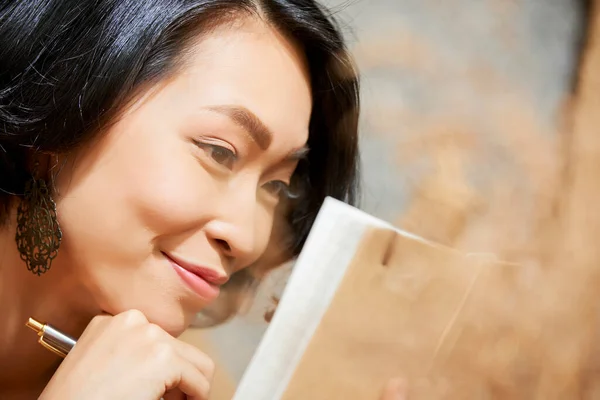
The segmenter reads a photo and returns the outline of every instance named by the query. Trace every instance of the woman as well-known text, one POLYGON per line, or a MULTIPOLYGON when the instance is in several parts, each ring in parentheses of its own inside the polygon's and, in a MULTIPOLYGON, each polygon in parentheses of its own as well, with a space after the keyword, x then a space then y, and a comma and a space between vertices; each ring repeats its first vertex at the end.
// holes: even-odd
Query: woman
POLYGON ((353 202, 356 197, 358 82, 341 36, 324 10, 311 0, 57 0, 14 0, 0 8, 0 282, 0 399, 110 399, 208 398, 213 364, 201 351, 176 339, 190 324, 196 314, 213 302, 231 277, 251 269, 263 271, 298 253, 325 195, 353 202), (63 363, 33 340, 23 323, 33 315, 81 338, 63 363))

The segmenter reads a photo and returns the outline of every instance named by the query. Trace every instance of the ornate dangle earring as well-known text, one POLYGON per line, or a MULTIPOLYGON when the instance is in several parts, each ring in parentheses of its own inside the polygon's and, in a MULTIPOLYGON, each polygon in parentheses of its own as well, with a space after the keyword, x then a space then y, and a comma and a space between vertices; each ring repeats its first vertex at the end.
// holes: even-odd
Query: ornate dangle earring
POLYGON ((46 181, 38 176, 39 163, 35 161, 32 177, 26 184, 24 196, 19 203, 17 211, 17 229, 15 238, 21 259, 25 261, 29 271, 39 276, 47 272, 50 268, 53 260, 57 255, 62 239, 62 233, 57 218, 56 205, 52 197, 51 188, 47 185, 46 181))

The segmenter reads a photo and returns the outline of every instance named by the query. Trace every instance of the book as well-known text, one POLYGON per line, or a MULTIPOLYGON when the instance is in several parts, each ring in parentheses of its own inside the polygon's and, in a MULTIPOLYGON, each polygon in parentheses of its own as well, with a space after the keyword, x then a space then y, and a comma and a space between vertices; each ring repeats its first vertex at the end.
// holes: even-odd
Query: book
POLYGON ((395 375, 417 373, 424 365, 407 366, 411 362, 390 358, 393 348, 398 348, 397 358, 403 356, 401 349, 412 348, 410 352, 429 352, 433 360, 445 328, 463 302, 469 287, 473 285, 477 270, 473 265, 478 263, 477 257, 468 257, 398 229, 364 212, 329 197, 323 204, 304 247, 297 261, 270 325, 266 332, 237 388, 234 400, 317 399, 377 399, 377 389, 395 375), (427 286, 433 297, 438 295, 430 280, 453 286, 453 290, 443 289, 444 296, 411 309, 427 286), (423 312, 440 313, 446 315, 429 326, 423 312), (420 348, 415 350, 417 338, 410 336, 414 334, 435 336, 438 340, 418 340, 420 348), (409 330, 401 329, 407 324, 413 324, 409 330), (467 266, 464 259, 471 259, 467 266), (358 378, 362 382, 351 382, 358 378))
POLYGON ((251 399, 280 399, 286 386, 289 381, 322 317, 331 301, 353 257, 362 237, 368 226, 391 227, 382 221, 334 199, 327 198, 318 215, 304 247, 295 264, 291 275, 268 328, 237 388, 234 400, 251 399))
POLYGON ((561 398, 559 393, 576 393, 556 386, 559 381, 567 385, 577 377, 582 356, 589 355, 588 337, 580 335, 566 346, 558 340, 566 338, 545 328, 557 322, 551 318, 559 300, 569 302, 568 297, 546 296, 551 290, 539 291, 542 274, 537 268, 500 261, 491 254, 464 253, 413 235, 341 202, 328 197, 319 213, 303 249, 298 258, 271 322, 236 390, 233 400, 332 400, 379 400, 384 384, 391 378, 403 375, 410 383, 411 399, 460 399, 511 398, 538 399, 561 398))

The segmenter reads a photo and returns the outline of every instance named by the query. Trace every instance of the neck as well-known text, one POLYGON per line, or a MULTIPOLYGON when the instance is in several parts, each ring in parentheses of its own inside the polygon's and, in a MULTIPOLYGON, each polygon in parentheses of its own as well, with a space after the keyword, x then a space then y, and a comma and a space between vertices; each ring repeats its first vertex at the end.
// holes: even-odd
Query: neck
POLYGON ((37 335, 25 326, 28 318, 32 317, 51 324, 57 328, 75 337, 79 337, 93 316, 98 313, 93 307, 86 290, 80 285, 66 267, 61 264, 58 256, 55 260, 51 269, 40 277, 28 271, 25 262, 21 260, 14 241, 15 225, 12 223, 0 228, 0 305, 0 351, 0 388, 7 389, 31 385, 43 387, 54 372, 60 362, 60 358, 42 347, 37 341, 37 335))

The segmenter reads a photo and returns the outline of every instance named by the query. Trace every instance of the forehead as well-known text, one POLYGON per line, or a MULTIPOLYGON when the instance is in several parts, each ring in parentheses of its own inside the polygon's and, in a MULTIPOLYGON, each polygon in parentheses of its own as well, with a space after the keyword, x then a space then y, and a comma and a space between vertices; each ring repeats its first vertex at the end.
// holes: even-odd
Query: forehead
POLYGON ((312 102, 309 73, 303 54, 297 45, 257 18, 249 17, 230 24, 223 25, 204 36, 191 47, 184 66, 172 83, 172 94, 179 97, 179 102, 187 100, 189 106, 201 108, 224 104, 234 104, 247 108, 257 115, 267 127, 277 135, 281 134, 295 138, 298 146, 304 144, 307 138, 312 102))

